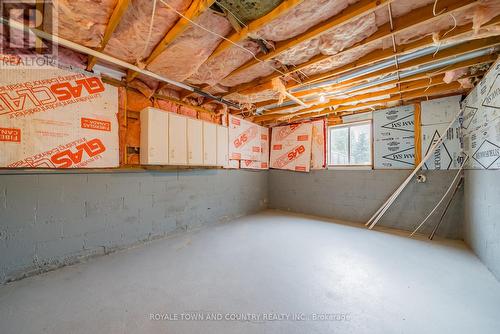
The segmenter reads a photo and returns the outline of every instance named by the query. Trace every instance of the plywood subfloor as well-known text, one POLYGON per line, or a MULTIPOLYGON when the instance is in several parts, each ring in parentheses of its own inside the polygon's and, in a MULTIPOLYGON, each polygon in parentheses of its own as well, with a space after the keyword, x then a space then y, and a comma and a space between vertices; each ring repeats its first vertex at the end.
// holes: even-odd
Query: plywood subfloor
POLYGON ((500 284, 462 242, 450 241, 431 242, 407 239, 402 236, 322 221, 316 218, 273 211, 268 211, 229 223, 158 241, 0 287, 0 333, 52 333, 285 333, 500 333, 500 284), (150 320, 151 313, 182 317, 186 311, 195 316, 211 314, 231 319, 245 315, 273 318, 293 314, 300 320, 210 321, 150 320), (302 320, 313 314, 326 314, 330 320, 302 320))

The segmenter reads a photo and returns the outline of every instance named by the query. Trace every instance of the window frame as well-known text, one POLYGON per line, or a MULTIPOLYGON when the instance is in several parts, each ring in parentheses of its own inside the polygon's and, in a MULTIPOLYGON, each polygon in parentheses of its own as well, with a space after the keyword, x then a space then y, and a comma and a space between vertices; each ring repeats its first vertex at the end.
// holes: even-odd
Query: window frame
POLYGON ((336 125, 328 126, 327 141, 327 167, 330 169, 373 169, 373 123, 371 119, 370 120, 366 120, 347 123, 336 125), (353 127, 368 124, 370 127, 369 146, 370 158, 370 162, 366 164, 332 164, 331 159, 331 130, 334 128, 348 128, 348 142, 347 149, 349 162, 350 162, 351 148, 351 132, 350 128, 353 127))

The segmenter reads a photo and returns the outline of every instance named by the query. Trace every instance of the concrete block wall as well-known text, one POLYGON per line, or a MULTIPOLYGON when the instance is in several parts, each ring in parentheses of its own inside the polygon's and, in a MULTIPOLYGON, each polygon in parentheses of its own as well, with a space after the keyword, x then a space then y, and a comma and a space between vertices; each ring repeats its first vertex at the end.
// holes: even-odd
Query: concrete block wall
POLYGON ((464 233, 466 242, 481 260, 490 270, 500 282, 500 170, 468 170, 465 174, 465 214, 464 233))
POLYGON ((206 224, 212 224, 259 211, 267 207, 267 172, 235 170, 203 169, 162 172, 150 172, 86 174, 48 174, 0 175, 0 283, 74 262, 86 257, 105 253, 130 246, 136 243, 180 232, 206 224))
MULTIPOLYGON (((410 174, 409 170, 323 170, 304 173, 276 170, 269 170, 269 207, 284 210, 333 218, 346 221, 363 223, 367 221, 403 181, 410 174)), ((411 231, 424 219, 445 192, 455 175, 456 171, 426 171, 427 183, 421 183, 411 182, 379 222, 381 226, 391 227, 411 231)), ((463 189, 455 198, 437 234, 448 238, 462 239, 463 213, 463 189)), ((429 234, 442 211, 438 209, 425 225, 421 232, 429 234)))

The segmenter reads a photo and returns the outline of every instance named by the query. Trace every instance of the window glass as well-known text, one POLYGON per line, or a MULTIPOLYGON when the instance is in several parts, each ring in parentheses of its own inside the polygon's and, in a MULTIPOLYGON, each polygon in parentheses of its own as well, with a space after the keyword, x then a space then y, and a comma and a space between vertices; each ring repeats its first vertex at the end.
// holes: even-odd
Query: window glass
POLYGON ((371 146, 371 123, 366 122, 349 125, 334 126, 329 128, 329 165, 336 165, 345 166, 354 165, 371 165, 372 161, 371 146))

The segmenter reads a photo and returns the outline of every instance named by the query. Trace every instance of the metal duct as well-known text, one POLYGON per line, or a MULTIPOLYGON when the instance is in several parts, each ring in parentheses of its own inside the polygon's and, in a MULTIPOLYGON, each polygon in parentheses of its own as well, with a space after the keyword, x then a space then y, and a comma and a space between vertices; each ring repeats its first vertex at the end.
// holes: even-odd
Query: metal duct
MULTIPOLYGON (((468 60, 489 54, 495 51, 496 47, 487 48, 471 52, 451 58, 442 60, 434 63, 423 65, 415 69, 407 70, 399 72, 399 78, 405 78, 410 76, 468 60)), ((301 87, 300 90, 290 90, 294 92, 317 88, 333 84, 338 84, 350 79, 367 74, 395 65, 395 59, 391 59, 350 73, 338 78, 301 87)), ((378 79, 352 87, 342 91, 333 92, 324 94, 327 97, 344 94, 368 88, 391 81, 398 78, 398 74, 394 73, 378 79)), ((434 53, 438 47, 432 46, 397 58, 399 64, 424 56, 434 53)), ((271 110, 278 107, 291 106, 295 104, 293 101, 286 101, 280 105, 276 104, 267 105, 257 109, 257 113, 266 110, 271 110)), ((316 98, 302 99, 307 102, 316 98)), ((449 47, 456 45, 456 43, 447 45, 449 47)))

